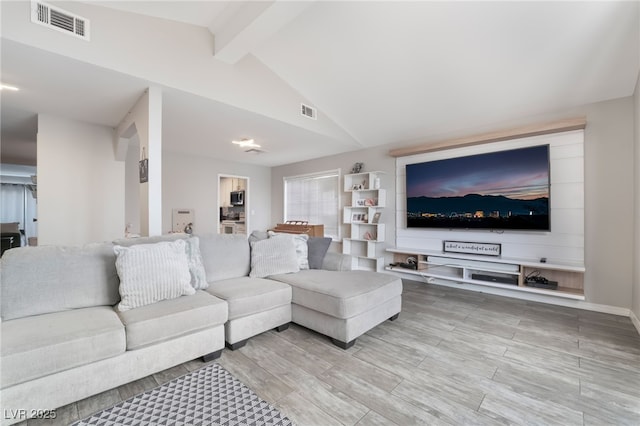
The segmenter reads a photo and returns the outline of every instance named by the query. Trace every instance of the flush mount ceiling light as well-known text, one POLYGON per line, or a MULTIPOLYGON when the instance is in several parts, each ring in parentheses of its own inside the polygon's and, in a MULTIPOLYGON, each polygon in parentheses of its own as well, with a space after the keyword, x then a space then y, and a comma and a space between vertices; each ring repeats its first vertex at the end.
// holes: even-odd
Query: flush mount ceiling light
POLYGON ((17 87, 2 83, 0 83, 0 90, 4 90, 17 91, 20 89, 17 87))
POLYGON ((242 148, 258 148, 262 147, 260 145, 255 143, 256 142, 252 139, 244 139, 240 140, 233 140, 232 143, 238 145, 242 148))

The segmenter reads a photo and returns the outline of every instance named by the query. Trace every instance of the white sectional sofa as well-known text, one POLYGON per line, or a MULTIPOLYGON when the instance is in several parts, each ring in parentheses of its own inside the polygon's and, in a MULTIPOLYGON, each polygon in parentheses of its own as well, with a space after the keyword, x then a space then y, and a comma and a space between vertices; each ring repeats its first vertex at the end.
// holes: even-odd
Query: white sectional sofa
POLYGON ((179 235, 123 240, 80 247, 40 246, 10 249, 1 258, 1 386, 3 415, 2 424, 10 424, 32 416, 40 410, 53 409, 199 357, 209 360, 217 357, 225 345, 232 350, 242 347, 250 337, 272 329, 283 331, 293 322, 328 336, 338 347, 349 348, 359 336, 387 319, 395 319, 401 308, 402 283, 398 277, 375 272, 349 271, 351 262, 347 255, 326 252, 327 239, 311 239, 302 246, 285 236, 271 236, 261 233, 248 238, 237 235, 202 235, 187 241, 198 247, 200 265, 189 264, 193 286, 195 274, 207 275, 205 285, 184 295, 121 311, 117 307, 123 304, 124 281, 120 279, 113 246, 153 247, 189 236, 179 235), (309 264, 301 265, 300 247, 305 248, 304 259, 309 264))
POLYGON ((144 377, 198 357, 216 358, 224 347, 224 327, 228 314, 226 302, 200 290, 193 294, 122 312, 113 307, 119 302, 119 282, 115 264, 116 259, 111 242, 78 247, 39 246, 10 249, 3 254, 1 264, 1 300, 0 389, 2 404, 2 424, 10 424, 144 377))

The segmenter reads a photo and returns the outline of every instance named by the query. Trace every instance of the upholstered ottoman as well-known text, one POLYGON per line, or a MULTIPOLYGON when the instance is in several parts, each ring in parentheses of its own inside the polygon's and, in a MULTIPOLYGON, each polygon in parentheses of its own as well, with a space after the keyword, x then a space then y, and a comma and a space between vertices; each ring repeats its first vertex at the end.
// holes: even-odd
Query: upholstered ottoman
POLYGON ((311 269, 292 274, 273 275, 268 278, 288 284, 292 287, 292 318, 293 322, 331 337, 334 344, 344 349, 351 347, 355 342, 356 338, 387 319, 396 320, 401 308, 402 279, 388 274, 365 271, 332 271, 311 269))

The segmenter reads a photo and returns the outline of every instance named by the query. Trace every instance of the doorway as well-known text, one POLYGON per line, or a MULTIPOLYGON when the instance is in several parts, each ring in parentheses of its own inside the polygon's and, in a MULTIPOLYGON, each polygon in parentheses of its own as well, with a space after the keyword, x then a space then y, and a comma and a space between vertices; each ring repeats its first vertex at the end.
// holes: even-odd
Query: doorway
POLYGON ((2 172, 0 178, 0 217, 3 247, 10 240, 10 247, 16 247, 30 245, 37 245, 37 192, 36 167, 32 166, 12 164, 2 164, 2 172))
POLYGON ((218 179, 218 233, 225 234, 240 234, 247 235, 249 227, 249 205, 249 178, 245 176, 225 175, 219 174, 218 179))

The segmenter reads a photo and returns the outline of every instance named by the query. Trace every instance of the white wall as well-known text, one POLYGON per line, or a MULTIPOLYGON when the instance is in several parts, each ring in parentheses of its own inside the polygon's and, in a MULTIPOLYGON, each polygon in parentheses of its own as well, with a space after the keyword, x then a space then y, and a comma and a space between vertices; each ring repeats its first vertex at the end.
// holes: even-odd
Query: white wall
POLYGON ((585 274, 585 294, 589 302, 626 308, 631 308, 631 299, 633 260, 633 232, 634 226, 633 207, 633 177, 634 161, 633 120, 633 103, 631 97, 588 105, 584 109, 587 116, 587 127, 585 131, 585 261, 587 270, 585 274))
MULTIPOLYGON (((578 116, 587 116, 584 147, 585 177, 585 225, 585 294, 587 302, 629 309, 631 303, 634 262, 633 251, 634 208, 633 195, 634 163, 634 111, 633 98, 629 97, 581 106, 570 110, 514 121, 493 124, 473 132, 443 134, 441 140, 467 135, 578 116)), ((272 216, 275 221, 282 219, 283 211, 282 176, 309 173, 340 167, 347 172, 355 161, 364 161, 366 170, 379 170, 386 171, 393 187, 388 190, 388 199, 395 200, 395 160, 387 155, 389 149, 401 147, 398 143, 387 146, 358 151, 274 168, 272 174, 272 216)), ((396 232, 395 215, 389 220, 390 209, 385 209, 387 241, 394 241, 396 232)))
POLYGON ((169 232, 171 228, 171 216, 173 208, 190 208, 195 210, 194 234, 217 233, 218 205, 218 174, 238 176, 245 176, 249 178, 249 186, 247 192, 247 217, 249 234, 252 230, 265 230, 273 226, 271 218, 271 169, 266 167, 235 163, 225 161, 164 151, 163 156, 163 178, 162 182, 163 192, 163 233, 169 232))
POLYGON ((40 113, 38 117, 37 157, 38 171, 38 224, 39 244, 79 245, 91 242, 112 240, 123 236, 124 228, 124 173, 125 162, 115 161, 113 147, 113 130, 107 127, 88 124, 40 113))
MULTIPOLYGON (((130 173, 135 188, 130 192, 136 198, 138 173, 136 148, 130 161, 115 161, 113 147, 113 129, 41 114, 39 118, 38 145, 38 198, 39 244, 77 245, 98 241, 110 241, 124 236, 125 223, 125 174, 130 173), (126 172, 127 163, 132 169, 126 172)), ((251 180, 248 191, 249 223, 250 229, 267 229, 275 224, 271 219, 271 168, 229 162, 174 153, 164 151, 162 157, 162 233, 171 232, 171 217, 173 208, 193 208, 195 212, 195 233, 217 232, 218 174, 246 176, 251 180)), ((128 217, 136 217, 138 213, 133 209, 128 217)), ((135 232, 139 223, 131 219, 135 232)))

